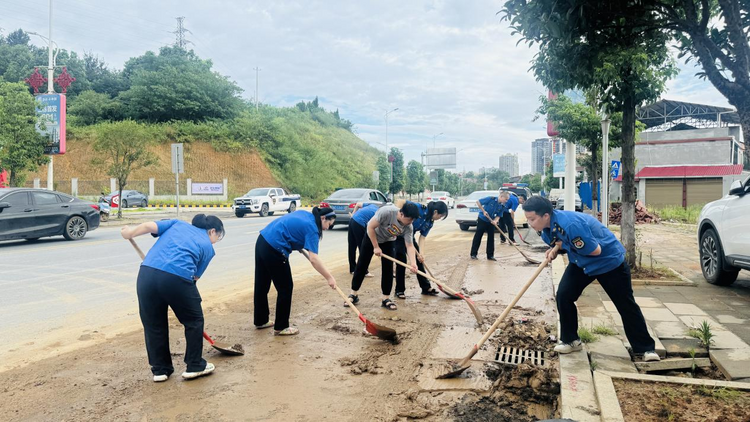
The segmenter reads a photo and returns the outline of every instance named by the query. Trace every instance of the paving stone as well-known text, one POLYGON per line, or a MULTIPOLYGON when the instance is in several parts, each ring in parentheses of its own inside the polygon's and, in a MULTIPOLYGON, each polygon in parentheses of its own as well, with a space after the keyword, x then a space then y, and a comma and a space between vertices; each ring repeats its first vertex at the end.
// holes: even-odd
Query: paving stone
POLYGON ((660 371, 684 369, 691 369, 694 363, 698 367, 711 367, 711 360, 708 358, 698 358, 694 359, 690 358, 673 358, 671 359, 666 359, 656 362, 635 362, 635 366, 638 370, 647 372, 660 371))
POLYGON ((668 339, 675 339, 690 338, 687 334, 688 328, 686 325, 679 321, 675 322, 655 322, 651 324, 656 334, 661 340, 668 339))
POLYGON ((710 317, 706 316, 680 316, 679 318, 687 327, 692 328, 696 328, 700 326, 704 321, 708 321, 710 325, 712 331, 726 331, 726 328, 720 324, 710 317))
POLYGON ((694 304, 680 303, 666 303, 664 304, 674 315, 688 315, 707 316, 706 312, 705 312, 695 305, 694 304))
POLYGON ((611 301, 602 301, 604 307, 607 312, 617 313, 617 310, 613 302, 611 301))
MULTIPOLYGON (((603 306, 593 307, 584 307, 578 306, 578 311, 579 317, 583 317, 596 318, 606 317, 606 319, 610 319, 608 314, 603 306)), ((601 304, 601 302, 598 303, 601 304)))
POLYGON ((619 313, 615 311, 616 312, 610 312, 609 314, 612 319, 614 322, 615 326, 620 327, 624 326, 623 325, 622 319, 619 313))
POLYGON ((704 347, 702 347, 699 340, 694 338, 687 338, 685 339, 665 339, 661 340, 666 350, 668 356, 690 357, 690 349, 695 350, 695 357, 707 357, 708 353, 704 347))
POLYGON ((591 354, 595 353, 600 355, 604 355, 617 358, 622 358, 630 361, 631 357, 623 343, 617 336, 604 336, 600 335, 597 341, 585 344, 587 349, 591 354))
POLYGON ((746 343, 739 337, 733 333, 728 331, 715 331, 714 333, 712 349, 750 349, 750 345, 746 343))
POLYGON ((670 321, 675 322, 679 321, 678 317, 666 308, 641 308, 643 314, 646 320, 650 322, 657 322, 670 321))
POLYGON ((663 308, 664 306, 662 302, 654 297, 636 297, 635 299, 637 304, 642 308, 663 308))
POLYGON ((632 373, 639 373, 635 366, 629 355, 627 358, 615 357, 598 353, 591 353, 590 358, 591 364, 595 370, 603 370, 615 372, 632 373))
POLYGON ((595 385, 597 398, 601 411, 601 422, 620 422, 624 421, 624 417, 621 408, 612 380, 609 376, 603 375, 600 371, 595 371, 593 376, 595 385))
MULTIPOLYGON (((666 349, 650 325, 647 322, 647 329, 649 334, 655 342, 655 352, 662 358, 666 358, 666 349)), ((624 334, 622 336, 622 341, 625 346, 628 350, 632 351, 632 347, 624 334)), ((617 328, 620 333, 625 333, 624 328, 625 327, 619 326, 617 328)))
POLYGON ((701 308, 705 311, 731 311, 734 309, 723 302, 716 300, 710 300, 701 303, 701 308))
POLYGON ((748 321, 746 319, 742 319, 735 317, 737 316, 729 315, 715 315, 715 317, 720 323, 725 324, 744 324, 748 321))
POLYGON ((711 359, 717 366, 722 373, 730 380, 746 378, 750 378, 750 349, 746 348, 744 349, 722 350, 711 349, 710 353, 711 359))
POLYGON ((581 422, 600 422, 600 412, 593 383, 593 379, 587 354, 584 350, 560 356, 561 410, 561 417, 581 422))

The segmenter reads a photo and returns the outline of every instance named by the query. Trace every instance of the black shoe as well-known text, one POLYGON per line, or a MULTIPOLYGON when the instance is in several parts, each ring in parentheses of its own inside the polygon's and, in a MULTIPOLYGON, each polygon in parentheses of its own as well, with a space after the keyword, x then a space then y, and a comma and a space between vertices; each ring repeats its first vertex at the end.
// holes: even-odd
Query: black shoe
POLYGON ((498 260, 494 257, 488 257, 487 259, 491 261, 496 261, 498 260))
POLYGON ((471 255, 471 259, 473 260, 477 260, 479 258, 475 255, 471 255))

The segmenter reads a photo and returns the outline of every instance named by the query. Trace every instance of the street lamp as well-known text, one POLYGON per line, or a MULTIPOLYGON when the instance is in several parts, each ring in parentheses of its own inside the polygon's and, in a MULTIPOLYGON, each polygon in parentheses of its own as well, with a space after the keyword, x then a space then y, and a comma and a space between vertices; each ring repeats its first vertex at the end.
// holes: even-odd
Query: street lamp
POLYGON ((607 115, 604 113, 601 123, 603 137, 602 154, 602 170, 601 197, 599 198, 599 202, 602 214, 602 223, 608 228, 609 196, 608 190, 610 177, 609 170, 609 147, 608 143, 609 141, 610 121, 607 115))
MULTIPOLYGON (((389 156, 388 147, 388 115, 393 112, 394 112, 400 109, 399 108, 395 108, 393 109, 385 112, 386 135, 386 141, 385 145, 386 151, 386 158, 388 161, 388 154, 389 156)), ((389 173, 389 183, 393 182, 392 181, 392 174, 393 166, 389 159, 389 164, 390 168, 389 173)), ((390 191, 390 186, 389 189, 390 191)))
POLYGON ((443 135, 444 133, 440 132, 442 133, 436 134, 438 135, 433 135, 433 148, 436 148, 436 138, 439 136, 443 135))

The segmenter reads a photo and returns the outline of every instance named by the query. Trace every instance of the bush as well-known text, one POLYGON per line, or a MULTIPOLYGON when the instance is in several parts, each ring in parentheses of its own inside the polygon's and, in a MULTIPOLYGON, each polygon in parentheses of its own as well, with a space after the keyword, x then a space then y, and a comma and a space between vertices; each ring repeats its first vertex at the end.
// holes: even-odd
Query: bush
POLYGON ((663 220, 691 224, 696 224, 700 213, 704 205, 693 205, 686 208, 675 206, 668 206, 658 210, 653 211, 663 220))

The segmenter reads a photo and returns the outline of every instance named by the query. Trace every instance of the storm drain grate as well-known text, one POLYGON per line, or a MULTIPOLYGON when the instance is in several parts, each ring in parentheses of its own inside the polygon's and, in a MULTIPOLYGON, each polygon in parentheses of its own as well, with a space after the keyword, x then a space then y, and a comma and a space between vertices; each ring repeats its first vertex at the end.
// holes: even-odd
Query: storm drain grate
POLYGON ((527 350, 514 347, 504 346, 500 346, 496 355, 496 361, 502 364, 513 365, 518 365, 525 362, 532 365, 539 366, 544 366, 546 363, 546 356, 545 352, 527 350))

